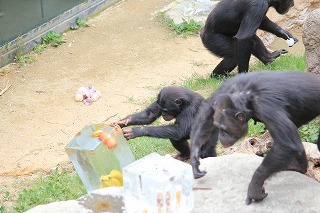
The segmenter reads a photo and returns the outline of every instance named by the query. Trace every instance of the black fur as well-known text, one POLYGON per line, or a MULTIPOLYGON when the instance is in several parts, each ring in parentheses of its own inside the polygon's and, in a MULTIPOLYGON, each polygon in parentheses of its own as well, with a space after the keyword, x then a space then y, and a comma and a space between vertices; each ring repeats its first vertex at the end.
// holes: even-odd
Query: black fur
POLYGON ((225 75, 237 66, 239 73, 248 72, 249 60, 252 53, 255 56, 265 64, 267 64, 271 62, 282 54, 288 52, 285 50, 280 50, 270 53, 256 34, 257 29, 264 30, 284 39, 293 38, 295 42, 299 41, 289 33, 270 20, 266 15, 269 7, 274 7, 278 13, 285 14, 294 4, 294 0, 221 0, 211 12, 208 17, 200 35, 203 43, 206 48, 215 55, 223 59, 212 72, 211 77, 218 75, 225 75))
MULTIPOLYGON (((198 112, 200 106, 205 100, 201 95, 190 90, 180 87, 172 87, 164 87, 158 95, 157 100, 141 112, 131 115, 117 122, 121 127, 135 125, 147 125, 152 123, 161 116, 167 121, 175 119, 174 123, 170 125, 160 126, 147 126, 123 129, 124 135, 127 139, 130 139, 143 136, 148 136, 158 138, 169 138, 172 144, 179 152, 176 158, 182 159, 186 159, 190 157, 190 150, 188 140, 190 136, 191 127, 198 112)), ((204 150, 201 155, 203 157, 217 156, 214 149, 211 144, 215 144, 215 142, 208 143, 210 147, 204 150)), ((216 141, 218 139, 214 138, 210 140, 216 141)))
MULTIPOLYGON (((309 122, 320 114, 320 77, 313 74, 296 71, 285 71, 281 72, 269 71, 262 72, 253 72, 246 74, 240 74, 228 80, 203 104, 197 116, 191 132, 191 154, 190 158, 195 178, 200 178, 206 174, 199 170, 199 150, 206 142, 206 138, 213 134, 219 134, 219 140, 223 146, 227 147, 233 145, 237 140, 246 135, 247 131, 247 124, 248 120, 253 119, 257 121, 263 122, 274 140, 274 144, 260 166, 255 172, 249 185, 248 194, 246 203, 250 204, 252 200, 258 201, 263 199, 268 195, 264 191, 263 187, 264 181, 274 173, 284 170, 292 170, 304 173, 306 172, 308 164, 305 152, 297 128, 309 122)), ((318 148, 320 148, 320 140, 318 140, 318 148)))

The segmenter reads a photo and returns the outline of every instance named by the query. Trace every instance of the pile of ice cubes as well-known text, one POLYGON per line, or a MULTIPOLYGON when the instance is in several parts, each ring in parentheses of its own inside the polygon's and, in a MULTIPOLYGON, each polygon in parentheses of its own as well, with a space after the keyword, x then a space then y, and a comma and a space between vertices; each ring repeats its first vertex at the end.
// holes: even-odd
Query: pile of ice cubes
POLYGON ((131 213, 189 213, 193 209, 194 201, 194 197, 192 189, 193 180, 192 167, 188 164, 175 159, 168 155, 162 156, 156 153, 152 153, 134 162, 123 168, 124 188, 124 200, 127 212, 131 213))

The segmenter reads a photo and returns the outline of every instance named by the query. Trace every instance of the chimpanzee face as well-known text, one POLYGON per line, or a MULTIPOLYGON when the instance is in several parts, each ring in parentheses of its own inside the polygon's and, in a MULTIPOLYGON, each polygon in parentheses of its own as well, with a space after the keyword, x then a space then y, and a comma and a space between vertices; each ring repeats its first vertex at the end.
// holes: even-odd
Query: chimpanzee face
POLYGON ((278 0, 278 4, 275 6, 274 6, 276 10, 278 13, 283 15, 284 14, 288 12, 290 8, 294 6, 294 0, 278 0))
POLYGON ((222 98, 215 102, 214 106, 214 114, 213 118, 214 122, 213 123, 219 130, 219 140, 224 147, 232 146, 235 142, 247 134, 248 125, 244 113, 236 110, 230 98, 224 99, 222 98))
POLYGON ((173 94, 173 96, 169 96, 169 94, 168 94, 164 93, 166 94, 161 94, 158 99, 158 103, 161 109, 161 113, 164 120, 166 121, 170 121, 176 118, 181 111, 182 105, 182 100, 178 98, 175 98, 173 94))
POLYGON ((161 108, 162 116, 165 121, 170 121, 174 119, 176 117, 173 115, 174 113, 165 108, 161 108))

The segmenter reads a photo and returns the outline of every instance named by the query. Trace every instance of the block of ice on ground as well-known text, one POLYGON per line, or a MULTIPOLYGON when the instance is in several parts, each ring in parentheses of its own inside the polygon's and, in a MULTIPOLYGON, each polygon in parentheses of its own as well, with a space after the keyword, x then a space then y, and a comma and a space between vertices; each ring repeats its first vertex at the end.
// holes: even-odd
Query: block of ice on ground
POLYGON ((123 135, 121 128, 117 127, 118 128, 105 124, 91 124, 86 126, 69 142, 65 148, 68 155, 72 162, 75 169, 82 181, 87 191, 90 192, 99 188, 100 186, 100 176, 109 174, 112 169, 116 169, 122 172, 122 168, 135 161, 135 159, 123 135), (94 137, 93 133, 100 130, 108 134, 115 139, 117 143, 116 147, 109 149, 98 137, 94 137))
POLYGON ((175 159, 168 155, 162 156, 156 153, 152 153, 134 162, 123 168, 124 194, 124 199, 127 212, 131 213, 186 213, 190 212, 193 208, 194 195, 192 190, 193 178, 192 168, 191 165, 175 159))

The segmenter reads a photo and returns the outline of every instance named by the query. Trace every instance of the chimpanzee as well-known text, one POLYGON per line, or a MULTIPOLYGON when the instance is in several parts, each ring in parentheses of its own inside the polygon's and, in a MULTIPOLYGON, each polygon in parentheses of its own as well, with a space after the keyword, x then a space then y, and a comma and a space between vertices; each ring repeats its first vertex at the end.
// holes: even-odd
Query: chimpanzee
POLYGON ((194 177, 199 178, 205 175, 206 172, 199 170, 199 149, 207 142, 206 140, 211 134, 215 135, 218 131, 218 138, 222 145, 226 147, 233 145, 237 140, 246 135, 248 127, 247 122, 251 119, 258 121, 263 122, 274 140, 273 145, 261 164, 255 172, 249 185, 246 204, 250 204, 252 200, 259 201, 264 199, 267 195, 263 187, 264 181, 274 173, 284 170, 291 170, 305 173, 307 169, 308 164, 305 152, 297 128, 309 122, 320 114, 320 77, 313 74, 296 71, 284 71, 280 72, 272 71, 264 71, 262 72, 251 72, 247 74, 239 74, 225 81, 219 89, 205 101, 198 113, 191 132, 191 154, 190 159, 193 169, 194 177))
POLYGON ((224 59, 216 66, 211 75, 213 77, 221 75, 225 75, 233 70, 237 65, 239 73, 248 72, 249 60, 252 53, 255 56, 265 64, 267 64, 271 62, 282 54, 287 53, 287 50, 278 50, 273 52, 269 52, 261 40, 256 34, 257 29, 264 30, 284 39, 292 38, 295 44, 299 39, 294 38, 291 34, 280 27, 269 19, 266 15, 269 7, 274 7, 279 14, 285 14, 294 4, 294 0, 221 0, 210 13, 206 21, 205 26, 201 29, 200 36, 205 47, 215 55, 224 59))
MULTIPOLYGON (((174 148, 180 152, 175 157, 176 159, 183 160, 189 159, 190 155, 190 150, 188 140, 190 136, 191 127, 200 106, 205 100, 201 95, 185 88, 181 87, 170 86, 162 89, 158 95, 157 100, 142 111, 128 116, 120 121, 114 122, 121 127, 135 125, 147 125, 153 123, 158 117, 162 116, 165 121, 170 121, 175 119, 174 123, 170 125, 160 126, 147 126, 132 128, 124 128, 123 130, 124 136, 127 140, 143 136, 147 136, 159 138, 169 138, 174 148)), ((215 148, 215 144, 217 140, 218 134, 210 135, 211 142, 206 144, 211 147, 203 146, 204 152, 201 152, 201 158, 216 156, 215 148)))

